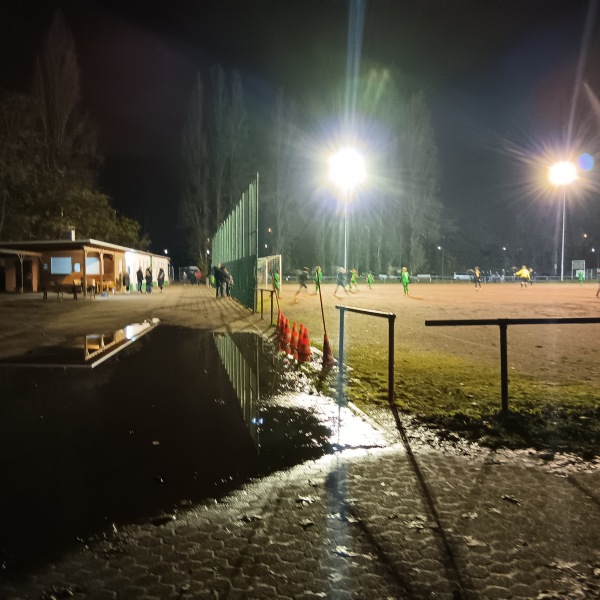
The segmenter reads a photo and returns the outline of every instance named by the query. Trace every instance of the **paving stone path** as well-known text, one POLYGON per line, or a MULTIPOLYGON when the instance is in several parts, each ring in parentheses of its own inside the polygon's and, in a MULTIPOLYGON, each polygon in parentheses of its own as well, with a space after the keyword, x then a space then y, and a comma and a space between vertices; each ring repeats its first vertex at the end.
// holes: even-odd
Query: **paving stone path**
MULTIPOLYGON (((0 576, 0 597, 12 600, 66 598, 102 600, 225 599, 441 599, 500 599, 547 600, 600 598, 600 471, 597 463, 588 464, 574 460, 548 461, 527 453, 472 451, 416 443, 413 456, 399 442, 389 415, 374 412, 371 416, 394 442, 382 448, 344 450, 249 483, 225 498, 185 507, 152 522, 120 528, 104 539, 89 542, 51 564, 43 565, 16 579, 0 576)), ((206 311, 221 311, 223 321, 211 323, 211 327, 254 327, 258 324, 237 308, 206 297, 206 311)), ((176 301, 179 320, 186 321, 185 306, 191 305, 197 320, 201 302, 187 292, 176 301)))

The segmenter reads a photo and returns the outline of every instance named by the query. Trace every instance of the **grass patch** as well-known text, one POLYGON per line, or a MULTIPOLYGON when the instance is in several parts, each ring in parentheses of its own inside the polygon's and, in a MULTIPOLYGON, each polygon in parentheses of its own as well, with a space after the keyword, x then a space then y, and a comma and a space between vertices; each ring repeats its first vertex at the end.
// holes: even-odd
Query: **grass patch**
MULTIPOLYGON (((600 396, 598 390, 580 382, 542 381, 526 375, 515 373, 509 375, 509 415, 501 415, 500 367, 494 368, 486 364, 475 365, 458 357, 435 353, 419 353, 395 350, 395 400, 399 410, 412 414, 419 423, 438 430, 442 433, 454 432, 468 439, 490 447, 524 448, 529 447, 551 452, 572 452, 588 458, 598 455, 600 448, 600 396)), ((369 405, 388 405, 388 393, 387 352, 376 346, 353 346, 347 360, 351 369, 348 376, 348 398, 360 407, 368 409, 369 405)))

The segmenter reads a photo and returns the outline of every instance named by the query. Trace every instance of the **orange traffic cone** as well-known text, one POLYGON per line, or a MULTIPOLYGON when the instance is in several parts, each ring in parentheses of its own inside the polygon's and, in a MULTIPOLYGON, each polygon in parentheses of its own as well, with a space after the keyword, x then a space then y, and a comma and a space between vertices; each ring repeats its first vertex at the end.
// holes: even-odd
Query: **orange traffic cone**
POLYGON ((283 328, 279 336, 279 350, 282 352, 289 353, 289 343, 291 335, 289 328, 289 323, 287 318, 284 318, 283 323, 283 328))
POLYGON ((282 314, 281 325, 278 332, 278 338, 282 341, 284 337, 285 327, 287 322, 287 318, 282 314))
POLYGON ((312 353, 307 328, 303 328, 303 334, 302 341, 299 348, 298 353, 298 363, 301 364, 310 360, 312 353))
POLYGON ((324 338, 323 349, 323 367, 328 366, 332 366, 336 364, 336 361, 332 353, 327 335, 325 334, 324 338))
POLYGON ((284 329, 283 347, 282 351, 289 355, 291 354, 291 349, 290 345, 291 339, 291 331, 289 326, 289 322, 286 318, 285 328, 284 329))
POLYGON ((290 347, 292 351, 297 350, 298 346, 299 338, 299 336, 297 324, 294 320, 291 332, 290 347))

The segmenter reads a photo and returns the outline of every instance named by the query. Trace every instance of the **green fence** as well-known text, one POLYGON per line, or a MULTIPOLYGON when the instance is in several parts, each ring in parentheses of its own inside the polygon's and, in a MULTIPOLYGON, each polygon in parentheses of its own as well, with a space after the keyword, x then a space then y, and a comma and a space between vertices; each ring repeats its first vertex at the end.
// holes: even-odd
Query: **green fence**
POLYGON ((249 185, 248 192, 242 195, 241 200, 224 222, 220 225, 212 241, 212 256, 213 266, 220 264, 226 266, 234 281, 232 296, 242 304, 256 312, 256 268, 258 252, 258 190, 259 178, 257 173, 256 180, 249 185))

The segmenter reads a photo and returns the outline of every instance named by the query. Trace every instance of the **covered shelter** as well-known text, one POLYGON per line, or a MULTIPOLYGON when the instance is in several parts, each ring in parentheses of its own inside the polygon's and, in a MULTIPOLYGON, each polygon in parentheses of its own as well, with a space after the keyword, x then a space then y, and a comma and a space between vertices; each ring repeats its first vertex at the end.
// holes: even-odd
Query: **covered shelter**
POLYGON ((0 248, 0 293, 9 290, 22 293, 25 291, 37 291, 37 282, 39 278, 39 270, 42 254, 38 252, 27 250, 8 249, 0 248))
POLYGON ((135 273, 139 268, 145 273, 148 268, 152 271, 154 282, 160 267, 165 271, 165 285, 168 285, 170 276, 170 260, 168 256, 154 254, 93 239, 78 240, 74 239, 53 240, 0 241, 0 290, 7 292, 36 292, 75 286, 81 288, 82 292, 124 292, 123 277, 127 272, 130 281, 135 280, 135 273))

